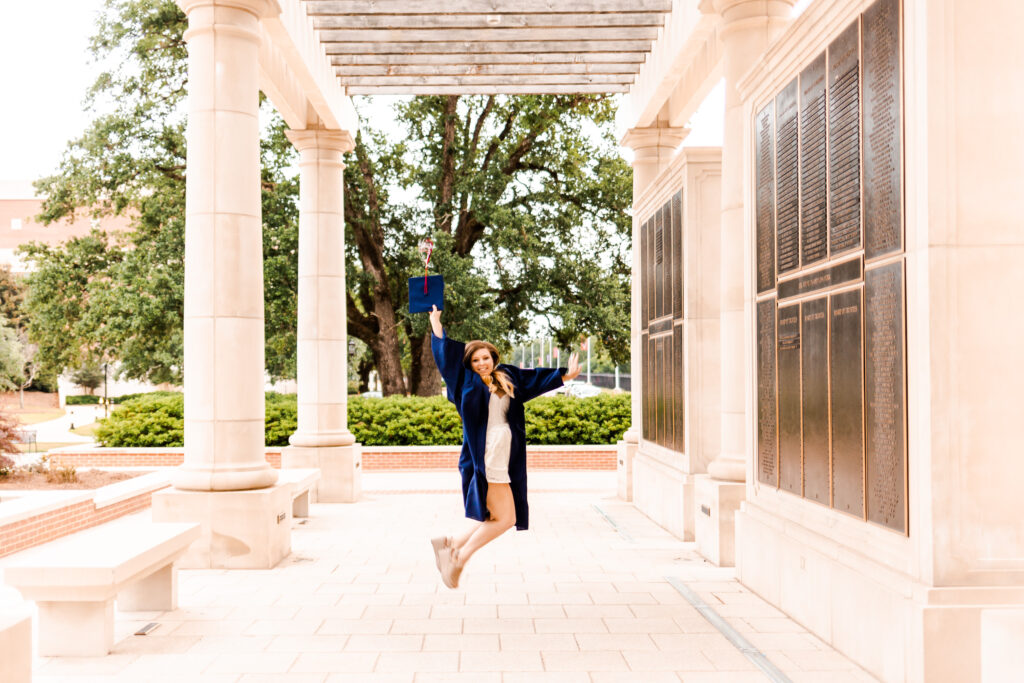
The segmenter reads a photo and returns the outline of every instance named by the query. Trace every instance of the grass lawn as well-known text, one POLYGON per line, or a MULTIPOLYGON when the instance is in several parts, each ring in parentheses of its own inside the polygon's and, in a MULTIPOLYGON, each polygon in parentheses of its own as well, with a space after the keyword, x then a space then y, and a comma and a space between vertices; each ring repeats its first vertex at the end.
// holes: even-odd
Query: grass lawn
POLYGON ((83 425, 70 430, 73 433, 81 436, 94 437, 96 430, 99 427, 98 422, 94 422, 89 424, 83 425))
POLYGON ((45 452, 56 448, 60 448, 73 445, 83 445, 81 444, 58 442, 38 442, 33 448, 33 444, 18 444, 19 452, 45 452))
POLYGON ((51 410, 19 413, 15 412, 14 414, 21 424, 28 425, 49 421, 64 416, 65 412, 64 410, 53 409, 51 410))

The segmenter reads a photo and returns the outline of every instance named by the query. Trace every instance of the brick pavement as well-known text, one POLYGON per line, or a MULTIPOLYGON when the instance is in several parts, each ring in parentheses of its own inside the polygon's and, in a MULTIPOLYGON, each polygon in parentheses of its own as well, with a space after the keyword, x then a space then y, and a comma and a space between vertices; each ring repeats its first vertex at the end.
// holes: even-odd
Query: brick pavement
MULTIPOLYGON (((552 474, 532 477, 531 531, 509 533, 477 554, 463 575, 460 590, 448 591, 439 580, 428 538, 463 523, 459 498, 454 494, 399 494, 398 480, 372 480, 365 500, 356 505, 313 505, 308 521, 294 521, 293 555, 273 571, 181 571, 179 579, 179 609, 170 613, 118 614, 116 647, 108 657, 36 659, 35 683, 135 683, 145 681, 316 683, 422 683, 432 681, 484 683, 737 682, 769 680, 664 579, 677 576, 711 605, 793 681, 873 681, 870 676, 732 579, 733 571, 707 565, 696 552, 608 493, 614 478, 552 474), (150 636, 133 636, 132 632, 150 620, 161 624, 150 636), (575 489, 564 493, 543 492, 574 483, 575 489), (610 516, 624 533, 618 532, 594 505, 610 516)), ((451 474, 418 477, 416 489, 444 490, 451 474)))

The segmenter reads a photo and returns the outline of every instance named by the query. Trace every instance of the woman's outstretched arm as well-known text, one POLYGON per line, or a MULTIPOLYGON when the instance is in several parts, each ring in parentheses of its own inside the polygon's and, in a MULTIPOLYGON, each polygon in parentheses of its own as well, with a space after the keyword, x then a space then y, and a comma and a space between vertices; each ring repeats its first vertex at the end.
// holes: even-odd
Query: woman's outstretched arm
POLYGON ((576 378, 580 373, 580 368, 577 355, 574 353, 569 356, 568 367, 560 368, 514 369, 518 376, 519 382, 516 386, 516 395, 524 402, 557 388, 562 385, 564 381, 569 381, 576 378))
POLYGON ((465 344, 451 339, 446 336, 440 321, 441 312, 435 306, 429 315, 432 330, 431 341, 431 349, 439 371, 445 381, 448 399, 457 405, 456 398, 461 391, 461 386, 465 373, 463 359, 465 344))

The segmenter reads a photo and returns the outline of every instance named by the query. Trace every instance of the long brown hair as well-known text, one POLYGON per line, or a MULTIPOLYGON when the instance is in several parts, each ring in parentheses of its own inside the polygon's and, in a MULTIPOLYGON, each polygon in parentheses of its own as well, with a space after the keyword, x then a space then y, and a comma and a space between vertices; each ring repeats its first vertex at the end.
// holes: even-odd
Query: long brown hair
POLYGON ((490 354, 495 368, 492 372, 493 385, 485 379, 484 380, 498 396, 507 395, 514 398, 514 386, 506 373, 496 368, 499 362, 499 353, 496 347, 487 341, 474 340, 467 343, 464 355, 464 365, 472 370, 471 361, 473 354, 482 349, 486 349, 490 354))

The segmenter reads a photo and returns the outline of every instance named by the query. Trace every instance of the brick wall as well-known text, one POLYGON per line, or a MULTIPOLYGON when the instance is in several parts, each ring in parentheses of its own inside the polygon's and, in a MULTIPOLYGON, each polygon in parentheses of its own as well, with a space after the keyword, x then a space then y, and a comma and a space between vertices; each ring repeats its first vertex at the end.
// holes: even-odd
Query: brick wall
POLYGON ((125 515, 140 511, 151 506, 152 490, 113 504, 97 508, 93 500, 81 501, 0 526, 0 557, 42 544, 79 531, 111 521, 125 515))
MULTIPOLYGON (((154 448, 122 449, 105 449, 63 450, 51 453, 51 460, 77 467, 118 467, 179 466, 184 460, 183 449, 158 449, 154 448)), ((363 469, 369 471, 424 469, 448 469, 457 467, 459 447, 393 447, 363 447, 361 456, 363 469)), ((551 446, 529 446, 527 450, 527 468, 548 469, 613 470, 616 466, 616 446, 563 447, 551 446)), ((281 449, 266 449, 266 459, 273 467, 280 468, 281 449)))

